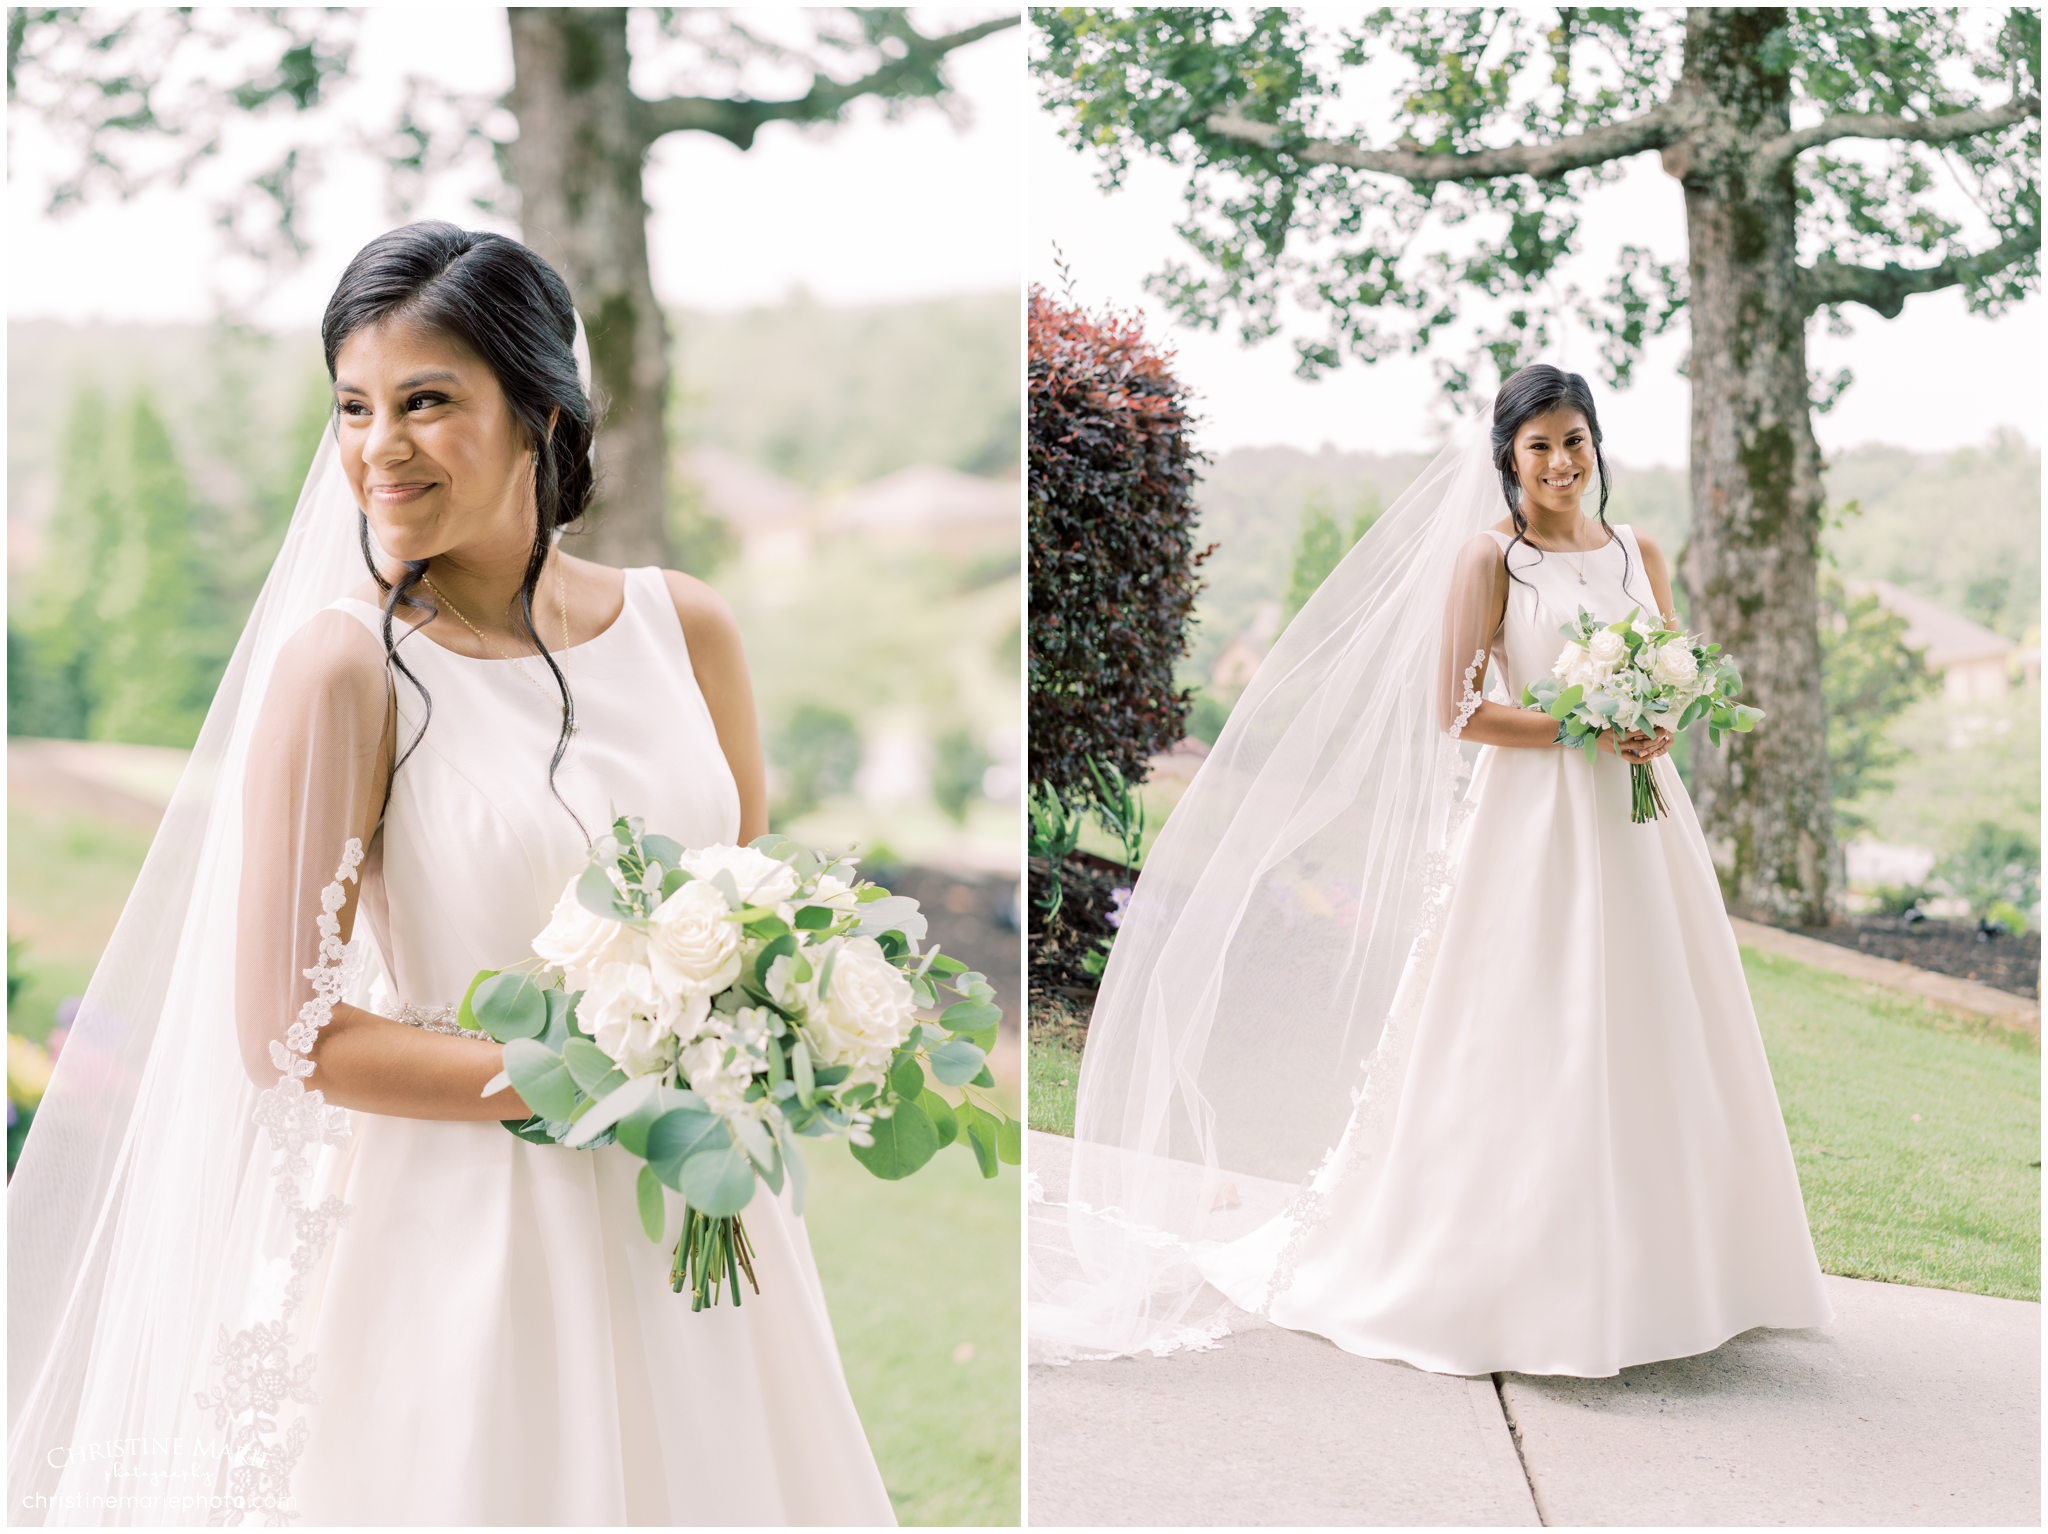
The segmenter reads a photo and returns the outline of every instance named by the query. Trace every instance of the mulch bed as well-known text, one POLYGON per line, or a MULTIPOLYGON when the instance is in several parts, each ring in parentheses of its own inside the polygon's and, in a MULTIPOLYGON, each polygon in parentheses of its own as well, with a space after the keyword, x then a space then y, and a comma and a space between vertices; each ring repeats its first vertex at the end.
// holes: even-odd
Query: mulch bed
POLYGON ((1804 936, 2030 998, 2039 997, 2040 934, 1980 938, 1974 922, 1930 919, 1910 926, 1901 916, 1858 915, 1837 926, 1798 929, 1804 936))
POLYGON ((1114 890, 1132 885, 1134 875, 1122 865, 1092 854, 1075 852, 1061 863, 1060 876, 1063 898, 1058 914, 1047 923, 1043 903, 1050 893, 1050 871, 1046 858, 1029 859, 1030 941, 1029 985, 1032 995, 1086 1007, 1095 995, 1098 979, 1084 968, 1084 959, 1115 932, 1105 918, 1114 908, 1114 890))
MULTIPOLYGON (((1932 919, 1911 925, 1896 916, 1858 915, 1834 927, 1797 929, 1805 936, 2030 998, 2039 998, 2040 933, 1980 937, 1973 922, 1932 919)), ((1081 964, 1100 940, 1114 935, 1104 916, 1113 909, 1112 892, 1132 880, 1129 871, 1112 861, 1087 853, 1074 853, 1062 863, 1061 879, 1064 895, 1061 910, 1048 927, 1041 904, 1050 889, 1046 861, 1037 857, 1029 861, 1030 931, 1029 987, 1033 998, 1061 1003, 1066 1011, 1084 1018, 1096 992, 1096 979, 1081 964)))

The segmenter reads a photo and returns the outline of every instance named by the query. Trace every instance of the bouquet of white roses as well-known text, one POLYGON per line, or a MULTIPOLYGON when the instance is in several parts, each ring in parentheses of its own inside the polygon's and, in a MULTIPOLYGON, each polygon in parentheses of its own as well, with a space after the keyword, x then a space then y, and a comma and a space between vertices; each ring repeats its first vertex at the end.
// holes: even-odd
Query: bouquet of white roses
MULTIPOLYGON (((1602 626, 1582 607, 1574 622, 1559 629, 1567 641, 1549 677, 1525 685, 1522 706, 1543 709, 1559 723, 1558 744, 1583 748, 1592 761, 1603 731, 1653 733, 1660 725, 1674 734, 1703 719, 1716 746, 1725 731, 1748 732, 1764 717, 1762 710, 1732 701, 1742 686, 1737 664, 1714 644, 1703 644, 1695 637, 1640 621, 1638 607, 1617 622, 1602 626)), ((1667 812, 1648 763, 1632 763, 1632 822, 1645 823, 1667 812)))
POLYGON ((671 1268, 672 1289, 691 1282, 694 1310, 715 1302, 723 1281, 738 1304, 741 1273, 758 1290, 741 1215, 761 1181, 779 1195, 787 1178, 798 1214, 805 1198, 800 1138, 841 1136, 875 1176, 907 1177, 955 1139, 970 1147, 986 1177, 1020 1160, 1020 1125, 978 1092, 995 1085, 986 1064, 1000 1014, 985 978, 922 943, 927 926, 914 901, 859 878, 853 858, 824 856, 775 834, 741 845, 688 849, 621 816, 532 944, 537 961, 475 976, 457 1021, 504 1044, 504 1069, 483 1095, 514 1086, 534 1116, 505 1126, 530 1142, 588 1149, 616 1142, 641 1159, 638 1206, 650 1240, 665 1239, 664 1183, 682 1195, 687 1210, 671 1268), (938 1008, 941 987, 960 997, 930 1022, 916 1014, 938 1008), (957 1103, 939 1095, 934 1082, 961 1091, 957 1103))

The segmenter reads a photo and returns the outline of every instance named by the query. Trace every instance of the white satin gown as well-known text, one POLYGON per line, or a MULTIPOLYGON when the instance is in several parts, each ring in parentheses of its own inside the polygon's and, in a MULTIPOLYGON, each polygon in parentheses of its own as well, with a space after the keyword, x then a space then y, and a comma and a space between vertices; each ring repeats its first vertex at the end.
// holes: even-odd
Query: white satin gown
MULTIPOLYGON (((1202 1273, 1240 1305, 1364 1355, 1440 1372, 1610 1376, 1631 1365, 1703 1353, 1751 1327, 1808 1328, 1831 1320, 1778 1101, 1708 849, 1670 757, 1652 764, 1670 813, 1648 824, 1632 824, 1629 764, 1603 752, 1482 747, 1439 939, 1408 968, 1363 1104, 1298 1206, 1235 1241, 1197 1252, 1202 1273)), ((1552 668, 1578 606, 1609 622, 1636 606, 1657 611, 1631 529, 1579 560, 1516 545, 1505 618, 1491 650, 1511 698, 1552 668)))
MULTIPOLYGON (((682 1204, 671 1192, 667 1245, 650 1242, 636 1213, 636 1159, 616 1145, 589 1152, 524 1143, 494 1122, 425 1121, 357 1113, 340 1191, 351 1207, 320 1286, 310 1430, 289 1485, 301 1525, 889 1525, 895 1517, 848 1390, 803 1222, 763 1187, 745 1212, 761 1291, 698 1313, 666 1281, 682 1204)), ((561 717, 554 684, 541 663, 465 658, 414 635, 399 651, 432 692, 432 718, 420 746, 397 772, 381 829, 363 866, 364 905, 388 985, 385 1007, 443 1008, 460 1001, 474 972, 521 959, 587 855, 585 838, 546 782, 561 717)), ((735 839, 739 797, 695 677, 679 619, 658 570, 625 571, 625 610, 608 630, 559 654, 575 698, 577 731, 556 782, 593 836, 607 830, 615 808, 690 846, 735 839)), ((400 743, 411 741, 421 719, 417 696, 399 681, 400 743)), ((348 598, 334 605, 377 630, 378 609, 348 598)))

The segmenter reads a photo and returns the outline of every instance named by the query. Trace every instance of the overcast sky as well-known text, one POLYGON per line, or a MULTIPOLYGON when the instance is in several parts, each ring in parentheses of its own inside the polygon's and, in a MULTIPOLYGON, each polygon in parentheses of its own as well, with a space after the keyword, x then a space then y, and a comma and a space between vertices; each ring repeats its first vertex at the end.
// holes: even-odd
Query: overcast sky
MULTIPOLYGON (((1294 353, 1285 334, 1246 350, 1230 335, 1178 328, 1142 290, 1143 278, 1171 258, 1203 271, 1201 259, 1174 234, 1186 173, 1157 159, 1135 160, 1120 190, 1105 194, 1096 187, 1096 156, 1078 155, 1060 138, 1054 114, 1038 109, 1027 131, 1031 164, 1030 277, 1054 285, 1053 244, 1064 250, 1081 301, 1141 310, 1149 333, 1178 349, 1180 376, 1199 392, 1203 444, 1212 452, 1256 444, 1386 451, 1433 443, 1446 416, 1428 358, 1397 358, 1368 367, 1352 362, 1314 384, 1294 378, 1294 353)), ((1911 298, 1897 321, 1851 306, 1854 337, 1831 338, 1821 322, 1808 327, 1809 366, 1828 375, 1848 366, 1857 382, 1814 427, 1825 452, 1877 440, 1929 451, 1981 443, 1997 424, 2014 426, 2039 443, 2041 306, 2038 296, 1996 322, 1968 316, 1952 291, 1911 298)), ((1686 351, 1682 334, 1652 344, 1628 391, 1608 391, 1592 370, 1598 359, 1591 334, 1573 322, 1552 359, 1594 380, 1607 452, 1624 463, 1684 465, 1689 434, 1687 385, 1674 371, 1686 351)), ((1564 279, 1598 293, 1622 243, 1648 244, 1662 260, 1682 261, 1686 251, 1682 193, 1652 152, 1629 161, 1619 181, 1600 188, 1585 202, 1581 255, 1568 264, 1564 279)))
MULTIPOLYGON (((1031 108, 1024 86, 1021 30, 1011 28, 957 52, 949 70, 971 122, 964 129, 928 105, 891 124, 874 103, 859 104, 847 125, 831 130, 768 124, 747 153, 703 133, 671 135, 656 147, 645 183, 651 208, 650 249, 656 291, 670 305, 723 309, 779 300, 799 283, 827 302, 851 304, 1016 287, 1024 265, 1023 130, 1031 108)), ((129 321, 204 321, 215 313, 215 283, 223 283, 232 302, 247 303, 255 284, 221 259, 206 198, 163 188, 127 204, 105 201, 56 219, 45 216, 35 124, 16 123, 8 195, 8 308, 10 317, 129 321)), ((511 83, 511 57, 502 9, 411 5, 373 10, 366 23, 340 130, 386 120, 404 74, 426 67, 453 90, 498 92, 511 83)), ((305 220, 315 249, 301 270, 253 308, 254 319, 271 328, 312 327, 347 258, 387 226, 381 171, 363 157, 336 152, 328 179, 310 198, 305 220)), ((479 214, 452 187, 420 213, 518 233, 479 214)), ((956 27, 993 13, 981 7, 912 13, 927 32, 956 27)), ((240 165, 259 163, 245 148, 240 165)))

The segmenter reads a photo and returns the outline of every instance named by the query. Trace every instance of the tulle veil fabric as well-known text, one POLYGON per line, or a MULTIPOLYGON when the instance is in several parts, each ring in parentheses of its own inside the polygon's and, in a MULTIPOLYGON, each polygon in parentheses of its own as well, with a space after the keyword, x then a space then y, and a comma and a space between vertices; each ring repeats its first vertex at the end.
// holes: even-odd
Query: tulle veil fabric
POLYGON ((1459 699, 1486 687, 1486 631, 1464 586, 1460 549, 1505 514, 1500 479, 1490 457, 1490 412, 1465 424, 1361 539, 1278 638, 1152 849, 1124 916, 1087 1029, 1066 1195, 1031 1184, 1029 1329, 1033 1359, 1050 1363, 1212 1344, 1245 1315, 1202 1279, 1193 1259, 1205 1243, 1232 1240, 1287 1210, 1300 1230, 1316 1218, 1309 1181, 1353 1118, 1397 1097, 1406 1054, 1400 1014, 1412 1004, 1441 912, 1474 748, 1458 743, 1459 699))
MULTIPOLYGON (((104 1524, 288 1523, 291 1469, 305 1445, 320 1372, 306 1342, 317 1330, 326 1262, 349 1206, 339 1197, 355 1136, 348 1114, 302 1089, 314 1033, 336 999, 389 1011, 366 925, 350 940, 363 846, 341 829, 376 819, 359 746, 344 757, 320 724, 345 704, 327 696, 267 699, 282 658, 297 667, 321 610, 366 582, 356 506, 332 431, 323 434, 277 558, 254 605, 135 886, 84 996, 8 1189, 8 1521, 104 1524), (301 806, 333 804, 330 824, 273 825, 277 783, 291 779, 337 791, 293 795, 301 806), (280 763, 264 734, 286 704, 306 730, 280 763)), ((579 320, 575 350, 588 387, 587 347, 579 320)))

